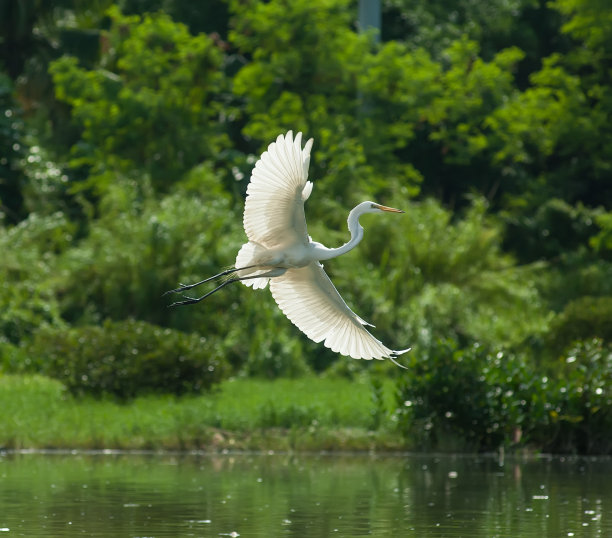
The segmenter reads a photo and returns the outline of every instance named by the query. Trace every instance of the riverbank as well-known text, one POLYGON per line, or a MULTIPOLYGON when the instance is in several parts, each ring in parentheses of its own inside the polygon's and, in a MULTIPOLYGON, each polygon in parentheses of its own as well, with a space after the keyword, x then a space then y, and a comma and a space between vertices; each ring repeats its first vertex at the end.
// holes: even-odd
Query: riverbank
POLYGON ((21 376, 5 375, 0 377, 0 449, 77 449, 182 450, 312 450, 391 451, 409 448, 392 426, 393 384, 383 384, 382 398, 374 399, 368 381, 311 377, 270 381, 253 379, 235 379, 224 382, 213 392, 197 396, 174 397, 162 395, 141 397, 126 403, 88 398, 80 399, 69 395, 58 381, 39 376, 21 376))

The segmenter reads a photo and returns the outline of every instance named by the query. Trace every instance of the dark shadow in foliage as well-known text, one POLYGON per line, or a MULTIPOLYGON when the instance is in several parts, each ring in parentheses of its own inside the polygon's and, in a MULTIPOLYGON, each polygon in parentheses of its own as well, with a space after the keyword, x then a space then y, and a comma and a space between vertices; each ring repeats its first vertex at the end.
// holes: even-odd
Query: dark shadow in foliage
POLYGON ((552 320, 550 329, 547 335, 548 348, 554 353, 558 354, 575 342, 597 337, 612 344, 612 297, 608 296, 602 297, 595 297, 585 296, 568 303, 563 311, 552 320))
POLYGON ((181 0, 123 0, 122 9, 125 14, 138 14, 162 11, 168 15, 175 21, 187 25, 192 34, 205 33, 218 33, 222 39, 227 39, 229 20, 228 4, 226 0, 207 0, 203 2, 193 2, 181 0))
POLYGON ((226 375, 229 369, 216 341, 192 333, 188 334, 142 322, 130 320, 121 322, 106 322, 101 326, 88 326, 65 330, 51 328, 39 330, 26 354, 33 358, 35 371, 62 381, 71 393, 78 395, 113 396, 123 400, 147 393, 163 393, 179 395, 187 393, 196 393, 209 389, 226 375))
POLYGON ((23 124, 20 108, 13 95, 13 83, 4 72, 0 71, 0 115, 0 222, 5 221, 11 224, 15 224, 24 217, 23 196, 21 190, 24 179, 19 161, 23 156, 24 151, 23 142, 23 124))
POLYGON ((565 253, 576 250, 581 246, 587 244, 590 237, 599 231, 595 218, 600 214, 602 210, 589 208, 580 204, 573 206, 558 198, 552 198, 540 205, 534 213, 524 214, 505 215, 506 227, 504 242, 505 247, 515 253, 522 263, 526 263, 542 259, 555 260, 565 253))

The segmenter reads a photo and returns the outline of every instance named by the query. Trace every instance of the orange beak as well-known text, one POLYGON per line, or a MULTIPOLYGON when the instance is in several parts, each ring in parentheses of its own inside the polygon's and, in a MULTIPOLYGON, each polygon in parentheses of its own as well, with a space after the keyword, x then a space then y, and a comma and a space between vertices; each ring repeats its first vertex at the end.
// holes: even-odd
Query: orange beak
POLYGON ((399 209, 397 209, 390 207, 377 204, 374 204, 377 208, 383 211, 398 213, 404 213, 404 211, 399 209))

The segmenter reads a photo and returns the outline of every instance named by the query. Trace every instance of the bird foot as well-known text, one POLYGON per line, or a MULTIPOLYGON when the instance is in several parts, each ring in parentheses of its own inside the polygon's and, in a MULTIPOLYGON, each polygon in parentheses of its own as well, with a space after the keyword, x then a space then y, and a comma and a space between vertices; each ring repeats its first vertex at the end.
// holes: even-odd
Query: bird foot
POLYGON ((188 290, 195 286, 191 285, 187 285, 182 283, 180 283, 178 288, 170 290, 164 292, 162 296, 165 296, 172 293, 180 293, 180 292, 188 290))
MULTIPOLYGON (((168 305, 169 309, 171 307, 197 303, 201 300, 200 299, 189 297, 185 295, 180 295, 186 299, 183 301, 178 301, 168 305)), ((180 291, 180 289, 176 290, 173 291, 180 291)))

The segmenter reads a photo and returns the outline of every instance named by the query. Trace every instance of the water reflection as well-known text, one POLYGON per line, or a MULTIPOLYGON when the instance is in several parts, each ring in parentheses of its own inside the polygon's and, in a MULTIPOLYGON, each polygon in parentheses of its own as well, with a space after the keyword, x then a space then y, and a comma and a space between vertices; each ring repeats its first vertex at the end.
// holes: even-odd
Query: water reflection
POLYGON ((58 454, 5 454, 0 457, 0 536, 128 536, 132 537, 193 536, 287 536, 301 538, 338 536, 513 537, 612 536, 612 462, 608 459, 558 459, 507 460, 503 463, 492 457, 406 455, 389 457, 341 456, 235 455, 213 456, 196 455, 58 454))

